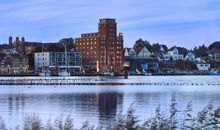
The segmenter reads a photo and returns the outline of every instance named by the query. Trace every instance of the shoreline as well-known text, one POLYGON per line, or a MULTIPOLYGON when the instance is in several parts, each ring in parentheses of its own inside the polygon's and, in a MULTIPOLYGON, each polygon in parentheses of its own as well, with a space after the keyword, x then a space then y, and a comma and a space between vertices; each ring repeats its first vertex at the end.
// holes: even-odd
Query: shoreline
MULTIPOLYGON (((184 74, 181 73, 177 74, 160 74, 144 75, 128 75, 129 77, 132 76, 216 76, 218 75, 203 74, 184 74)), ((37 77, 43 77, 45 76, 40 76, 37 74, 10 74, 12 75, 6 74, 8 75, 0 75, 0 77, 24 77, 28 76, 37 77)), ((110 77, 110 75, 96 74, 78 74, 74 75, 70 75, 73 76, 80 76, 78 77, 83 76, 99 76, 110 77)), ((50 76, 48 77, 60 77, 62 76, 54 75, 52 75, 50 76)), ((120 77, 125 75, 117 75, 115 76, 111 76, 114 77, 120 77)))

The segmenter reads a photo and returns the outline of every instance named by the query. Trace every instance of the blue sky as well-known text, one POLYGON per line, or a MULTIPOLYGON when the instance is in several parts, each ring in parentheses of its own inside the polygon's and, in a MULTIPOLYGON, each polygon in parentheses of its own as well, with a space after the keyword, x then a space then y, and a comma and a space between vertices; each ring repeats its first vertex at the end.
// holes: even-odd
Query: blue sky
POLYGON ((123 32, 124 36, 124 47, 132 47, 135 41, 141 37, 153 43, 159 42, 167 45, 170 47, 174 45, 187 47, 189 49, 204 43, 208 45, 213 42, 220 40, 220 0, 150 0, 76 0, 67 0, 63 1, 53 0, 2 0, 0 3, 0 43, 4 43, 8 41, 8 38, 11 34, 13 37, 20 36, 24 36, 27 41, 44 41, 42 42, 56 41, 66 37, 78 37, 81 33, 90 32, 95 32, 98 30, 97 24, 100 18, 116 18, 118 25, 118 32, 123 32))

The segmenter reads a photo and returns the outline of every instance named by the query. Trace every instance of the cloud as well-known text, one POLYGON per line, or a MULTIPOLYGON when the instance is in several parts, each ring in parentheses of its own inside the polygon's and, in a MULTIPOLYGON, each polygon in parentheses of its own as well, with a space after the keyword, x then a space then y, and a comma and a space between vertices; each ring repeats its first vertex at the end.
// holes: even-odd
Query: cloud
POLYGON ((97 25, 98 19, 108 17, 116 18, 118 25, 118 31, 123 32, 125 36, 125 46, 132 46, 135 40, 141 37, 149 38, 149 40, 161 42, 179 42, 180 40, 187 41, 187 46, 192 46, 188 44, 196 45, 193 39, 199 39, 200 35, 196 35, 199 29, 203 31, 199 33, 207 34, 204 31, 209 30, 211 38, 201 39, 205 42, 209 42, 218 38, 218 34, 211 34, 212 33, 220 33, 220 15, 219 0, 186 0, 182 1, 170 0, 159 0, 155 1, 151 0, 140 0, 136 1, 130 0, 110 0, 112 1, 104 0, 85 0, 79 1, 67 0, 63 1, 51 0, 39 0, 35 1, 31 0, 24 0, 20 1, 14 0, 9 0, 0 3, 0 26, 2 31, 0 33, 0 41, 3 41, 9 35, 23 35, 28 36, 29 39, 40 39, 45 38, 45 40, 52 40, 54 41, 66 36, 71 36, 76 37, 85 32, 93 32, 97 31, 97 25), (189 39, 185 40, 185 34, 190 34, 191 44, 189 39), (43 33, 48 34, 47 38, 43 33), (210 31, 210 27, 215 31, 210 31))

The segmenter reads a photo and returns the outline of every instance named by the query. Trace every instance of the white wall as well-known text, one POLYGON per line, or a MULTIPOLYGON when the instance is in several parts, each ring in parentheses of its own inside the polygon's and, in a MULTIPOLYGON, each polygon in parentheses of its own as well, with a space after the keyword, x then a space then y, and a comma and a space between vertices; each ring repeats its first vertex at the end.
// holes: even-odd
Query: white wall
POLYGON ((43 52, 41 53, 35 53, 35 58, 34 56, 35 64, 35 68, 48 67, 49 65, 49 52, 43 52))
POLYGON ((198 70, 205 71, 209 70, 210 66, 210 64, 204 63, 197 63, 197 66, 198 70))

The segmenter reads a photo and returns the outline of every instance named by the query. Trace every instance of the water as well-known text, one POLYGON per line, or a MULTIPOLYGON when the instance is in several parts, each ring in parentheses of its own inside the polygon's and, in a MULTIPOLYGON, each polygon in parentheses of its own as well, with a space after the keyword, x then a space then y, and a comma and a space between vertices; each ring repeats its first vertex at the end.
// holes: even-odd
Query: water
MULTIPOLYGON (((127 79, 108 79, 115 82, 144 83, 161 83, 161 85, 152 85, 148 86, 144 85, 110 86, 36 86, 0 86, 0 114, 10 128, 14 128, 16 125, 21 124, 26 114, 37 113, 45 122, 49 119, 53 120, 57 117, 63 116, 64 117, 70 114, 74 119, 75 126, 79 128, 84 121, 88 121, 92 124, 110 125, 114 120, 117 114, 121 112, 126 112, 126 111, 132 103, 136 111, 136 115, 138 115, 141 121, 154 115, 156 107, 160 104, 161 110, 164 114, 168 114, 170 101, 172 96, 175 95, 178 105, 178 109, 184 109, 189 101, 193 101, 193 108, 195 112, 194 114, 206 106, 211 100, 217 107, 220 103, 220 89, 218 84, 220 84, 220 76, 141 76, 134 76, 127 79), (182 85, 178 84, 170 84, 173 83, 183 83, 182 85), (164 83, 171 83, 168 85, 162 84, 164 83)), ((80 77, 84 79, 88 77, 80 77)))

